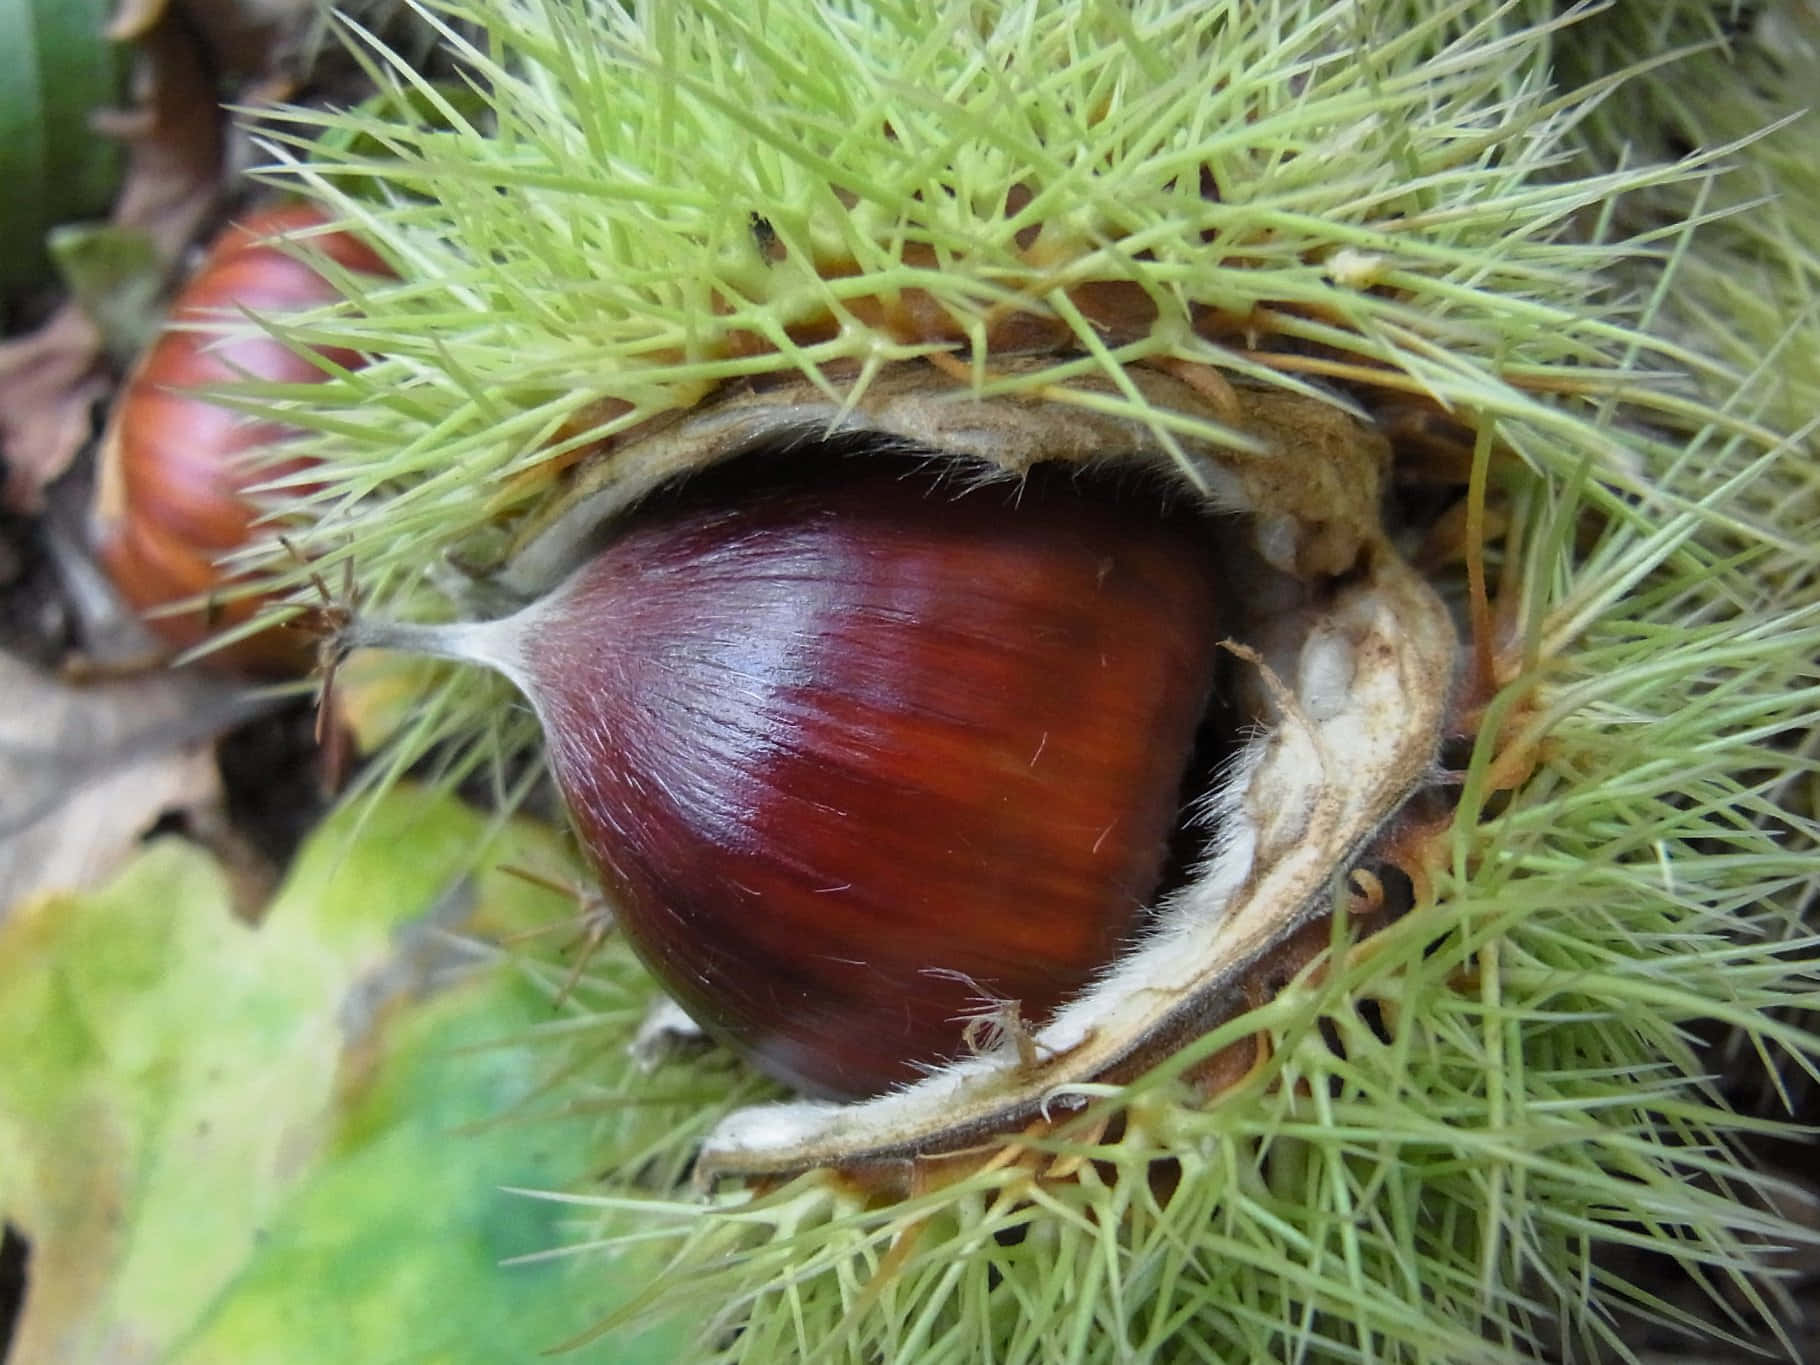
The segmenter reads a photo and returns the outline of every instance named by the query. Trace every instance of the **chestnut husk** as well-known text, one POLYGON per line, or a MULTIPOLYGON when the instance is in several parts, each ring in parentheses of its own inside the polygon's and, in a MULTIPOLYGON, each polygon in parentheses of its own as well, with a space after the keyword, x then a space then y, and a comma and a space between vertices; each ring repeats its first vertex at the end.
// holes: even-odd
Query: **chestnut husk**
POLYGON ((1134 940, 1016 1045, 959 1055, 929 1074, 861 1103, 802 1100, 736 1111, 708 1136, 696 1166, 702 1177, 775 1175, 818 1166, 845 1167, 957 1149, 1043 1118, 1079 1083, 1130 1077, 1234 1011, 1249 973, 1276 947, 1333 906, 1336 880, 1431 774, 1456 669, 1457 631, 1445 604, 1398 556, 1381 522, 1379 502, 1389 449, 1371 428, 1320 400, 1134 366, 1126 378, 1170 425, 1108 413, 1092 401, 1104 384, 1087 377, 1038 397, 982 398, 931 364, 887 366, 853 401, 836 406, 819 387, 795 381, 731 389, 693 411, 617 444, 580 473, 559 506, 527 531, 513 555, 475 585, 475 600, 528 602, 515 616, 442 626, 356 620, 340 645, 408 649, 489 664, 520 684, 551 728, 524 625, 635 522, 640 506, 679 476, 735 460, 835 441, 917 452, 966 482, 1012 486, 1040 465, 1163 477, 1204 512, 1225 514, 1222 533, 1206 537, 1228 614, 1233 702, 1251 731, 1195 805, 1208 842, 1182 884, 1145 910, 1134 940))

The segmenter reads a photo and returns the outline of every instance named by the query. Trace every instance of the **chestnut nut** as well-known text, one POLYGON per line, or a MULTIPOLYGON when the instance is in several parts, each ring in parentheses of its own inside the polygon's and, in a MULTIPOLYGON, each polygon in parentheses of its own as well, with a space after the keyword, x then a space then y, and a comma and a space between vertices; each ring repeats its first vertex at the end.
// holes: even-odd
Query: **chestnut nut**
MULTIPOLYGON (((326 219, 315 205, 294 205, 253 211, 221 235, 174 301, 165 327, 123 383, 102 442, 94 518, 97 553, 115 586, 165 645, 177 650, 193 648, 223 629, 250 620, 262 601, 222 573, 217 561, 248 543, 257 513, 245 491, 253 482, 305 468, 297 461, 246 462, 287 435, 277 424, 251 419, 193 390, 249 380, 296 384, 324 379, 323 368, 247 321, 247 313, 282 314, 329 304, 341 296, 333 283, 273 239, 321 226, 326 219), (197 600, 191 610, 169 610, 197 600)), ((205 657, 218 666, 277 676, 302 671, 313 651, 302 638, 270 629, 244 637, 205 657)), ((382 274, 386 267, 368 248, 343 232, 310 238, 313 246, 347 269, 382 274)), ((320 352, 331 363, 351 369, 363 363, 360 354, 339 348, 320 352)))
POLYGON ((1026 1018, 1042 1019, 1118 953, 1157 886, 1195 728, 1208 700, 1218 631, 1212 563, 1192 515, 1156 516, 1139 497, 1096 499, 1056 477, 950 493, 933 476, 878 457, 802 462, 783 484, 709 475, 678 501, 644 513, 541 606, 522 632, 527 691, 538 700, 558 782, 628 938, 673 998, 772 1075, 809 1094, 871 1095, 957 1053, 966 1014, 986 996, 1017 1000, 1026 1018))

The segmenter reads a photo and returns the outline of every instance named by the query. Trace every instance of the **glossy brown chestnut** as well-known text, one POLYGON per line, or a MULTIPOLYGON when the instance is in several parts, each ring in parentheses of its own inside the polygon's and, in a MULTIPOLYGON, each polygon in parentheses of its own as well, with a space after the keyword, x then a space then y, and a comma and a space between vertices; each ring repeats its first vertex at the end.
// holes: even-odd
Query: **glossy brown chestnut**
POLYGON ((1194 736, 1209 700, 1220 633, 1206 519, 1160 512, 1155 492, 1083 493, 1059 470, 962 491, 904 462, 873 456, 815 463, 777 483, 761 458, 698 479, 679 496, 644 511, 557 591, 515 619, 512 669, 540 710, 558 780, 633 946, 663 984, 700 1023, 800 1091, 845 1097, 876 1093, 962 1051, 964 1018, 988 995, 1018 1002, 1023 1020, 1038 1022, 1127 946, 1158 883, 1194 736))
MULTIPOLYGON (((161 333, 123 385, 103 447, 96 516, 97 551, 117 589, 142 614, 196 597, 207 604, 181 614, 149 614, 146 623, 176 650, 194 647, 222 628, 248 620, 261 604, 256 597, 228 594, 216 561, 246 543, 256 513, 243 492, 250 483, 301 467, 269 464, 253 471, 244 460, 249 452, 284 438, 286 430, 198 397, 193 389, 248 380, 303 384, 325 378, 323 370, 269 335, 253 334, 224 338, 188 328, 196 324, 244 322, 248 312, 270 315, 322 306, 340 297, 333 283, 271 242, 274 237, 323 224, 320 209, 302 205, 255 212, 225 232, 179 294, 161 333)), ((313 647, 290 633, 266 631, 207 657, 223 666, 268 674, 293 672, 307 665, 313 647)), ((369 249, 345 233, 311 238, 312 245, 349 269, 378 273, 385 267, 369 249)), ((322 353, 339 366, 358 366, 360 355, 335 348, 322 353)))

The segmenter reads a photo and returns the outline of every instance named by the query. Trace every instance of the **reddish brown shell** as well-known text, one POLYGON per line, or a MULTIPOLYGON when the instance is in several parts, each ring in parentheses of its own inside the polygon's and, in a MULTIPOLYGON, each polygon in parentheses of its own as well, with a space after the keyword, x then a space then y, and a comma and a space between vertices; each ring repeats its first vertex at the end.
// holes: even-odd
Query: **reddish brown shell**
MULTIPOLYGON (((122 387, 104 442, 96 505, 97 553, 121 594, 146 614, 195 597, 206 604, 184 613, 147 615, 147 624, 171 647, 185 650, 254 615, 259 598, 229 593, 216 561, 246 542, 256 513, 242 492, 250 482, 284 472, 283 465, 252 471, 243 460, 248 452, 284 438, 285 429, 204 400, 191 390, 245 380, 305 384, 325 377, 316 365, 267 335, 223 339, 185 325, 243 321, 247 313, 274 314, 322 306, 340 297, 335 287, 314 270, 270 243, 274 238, 324 223, 320 209, 301 204, 256 212, 225 231, 176 299, 166 326, 122 387)), ((207 657, 225 667, 281 676, 308 664, 308 647, 288 632, 266 631, 207 657)), ((369 249, 346 233, 312 237, 311 245, 350 269, 383 274, 385 266, 369 249)), ((343 367, 363 363, 358 353, 337 348, 322 353, 343 367)))
POLYGON ((1016 1001, 1024 1021, 1039 1022, 1127 946, 1157 887, 1197 726, 1208 703, 1220 634, 1206 518, 1161 513, 1155 496, 1083 495, 1066 474, 957 492, 902 464, 875 455, 796 472, 782 486, 738 487, 746 471, 707 476, 681 500, 641 514, 566 585, 525 616, 519 648, 569 806, 633 946, 683 1007, 771 1074, 810 1094, 873 1094, 963 1050, 966 1016, 991 996, 1016 1001))

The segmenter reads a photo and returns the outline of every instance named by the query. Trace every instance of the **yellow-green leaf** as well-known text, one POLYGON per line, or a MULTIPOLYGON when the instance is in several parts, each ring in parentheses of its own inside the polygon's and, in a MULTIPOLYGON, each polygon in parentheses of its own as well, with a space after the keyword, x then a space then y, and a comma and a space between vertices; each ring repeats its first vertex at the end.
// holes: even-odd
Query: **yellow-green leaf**
MULTIPOLYGON (((551 1017, 549 1001, 507 962, 464 936, 506 933, 550 918, 549 894, 493 870, 464 876, 488 827, 459 804, 407 791, 375 805, 358 831, 344 815, 315 836, 262 925, 234 920, 224 879, 205 853, 174 839, 152 845, 105 891, 24 905, 0 933, 0 1212, 31 1241, 28 1293, 11 1365, 91 1362, 449 1362, 530 1359, 616 1302, 619 1271, 589 1261, 584 1280, 562 1262, 504 1268, 501 1261, 562 1242, 558 1206, 509 1194, 501 1187, 568 1184, 578 1176, 560 1125, 502 1122, 537 1084, 541 1058, 526 1034, 551 1017)), ((508 829, 485 864, 555 862, 554 840, 534 827, 508 829)), ((675 1342, 650 1341, 650 1359, 674 1359, 675 1342)), ((622 1266, 633 1285, 651 1268, 622 1266)))

